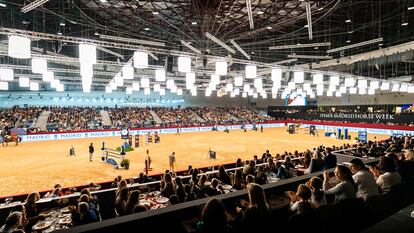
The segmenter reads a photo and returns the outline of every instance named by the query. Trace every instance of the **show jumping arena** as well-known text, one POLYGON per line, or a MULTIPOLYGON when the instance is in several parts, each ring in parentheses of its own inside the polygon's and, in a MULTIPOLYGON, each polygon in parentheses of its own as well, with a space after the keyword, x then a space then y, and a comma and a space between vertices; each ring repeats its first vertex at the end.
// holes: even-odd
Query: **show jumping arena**
MULTIPOLYGON (((109 164, 101 161, 101 150, 102 142, 105 142, 107 148, 115 149, 125 142, 119 136, 109 137, 28 142, 23 142, 16 147, 12 143, 7 147, 0 147, 0 153, 3 161, 0 165, 0 170, 2 171, 0 196, 5 196, 32 192, 34 190, 49 190, 53 188, 54 184, 59 183, 64 187, 70 187, 83 185, 93 182, 99 183, 112 180, 116 175, 121 175, 125 178, 135 177, 144 170, 146 152, 148 148, 152 162, 152 170, 149 175, 162 173, 169 168, 168 155, 174 151, 176 155, 176 164, 177 170, 187 170, 189 163, 194 167, 204 167, 235 162, 238 157, 244 160, 252 159, 254 154, 260 156, 267 148, 272 155, 286 151, 293 153, 296 149, 300 152, 322 145, 329 146, 335 145, 339 146, 345 143, 354 143, 354 140, 341 140, 325 136, 323 131, 319 130, 319 138, 306 134, 287 134, 287 127, 279 128, 265 128, 263 133, 250 130, 231 130, 229 134, 221 131, 183 133, 179 135, 171 134, 161 134, 161 144, 145 144, 134 151, 127 153, 126 157, 131 161, 129 170, 120 169, 116 170, 109 164), (89 163, 88 145, 92 142, 95 148, 93 161, 89 163), (217 160, 208 160, 208 153, 209 149, 216 151, 217 160), (69 157, 69 148, 74 145, 76 156, 69 157)), ((369 134, 367 139, 372 139, 376 136, 377 140, 386 139, 388 135, 379 135, 369 134)), ((357 136, 355 131, 350 133, 352 139, 357 136)))

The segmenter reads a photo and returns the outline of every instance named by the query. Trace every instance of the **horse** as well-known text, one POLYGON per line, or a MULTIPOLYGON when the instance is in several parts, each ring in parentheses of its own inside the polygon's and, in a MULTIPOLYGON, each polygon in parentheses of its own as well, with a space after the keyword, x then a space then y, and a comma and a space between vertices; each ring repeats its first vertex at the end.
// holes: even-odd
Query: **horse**
POLYGON ((3 135, 1 136, 2 140, 2 147, 3 145, 3 148, 5 143, 7 147, 8 145, 8 143, 11 142, 15 142, 15 145, 16 147, 21 140, 21 139, 22 138, 17 135, 3 135))

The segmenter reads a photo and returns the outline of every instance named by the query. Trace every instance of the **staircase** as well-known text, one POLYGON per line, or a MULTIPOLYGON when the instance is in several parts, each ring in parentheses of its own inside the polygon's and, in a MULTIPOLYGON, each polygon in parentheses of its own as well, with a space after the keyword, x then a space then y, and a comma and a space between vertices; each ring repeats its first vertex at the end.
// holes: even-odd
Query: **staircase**
POLYGON ((150 110, 150 114, 151 114, 153 118, 155 123, 157 124, 161 124, 162 122, 161 118, 152 110, 150 110))
POLYGON ((39 128, 41 132, 42 131, 47 131, 46 125, 47 127, 48 118, 51 112, 49 111, 43 111, 40 115, 36 121, 32 126, 32 128, 39 128))
POLYGON ((100 110, 100 112, 102 120, 103 126, 110 126, 112 125, 112 121, 111 121, 108 111, 104 110, 100 110))
POLYGON ((195 116, 197 121, 203 123, 207 122, 195 112, 193 110, 192 112, 194 113, 194 117, 195 116))

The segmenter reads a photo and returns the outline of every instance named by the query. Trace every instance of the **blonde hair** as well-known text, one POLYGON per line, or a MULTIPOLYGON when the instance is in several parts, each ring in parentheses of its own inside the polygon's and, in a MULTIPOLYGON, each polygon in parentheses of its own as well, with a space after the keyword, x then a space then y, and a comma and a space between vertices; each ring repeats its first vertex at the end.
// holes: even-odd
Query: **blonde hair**
POLYGON ((262 186, 259 185, 255 183, 250 183, 248 186, 248 191, 250 202, 249 206, 252 207, 256 207, 260 209, 267 209, 269 208, 267 202, 266 204, 266 199, 264 191, 262 187, 262 186))

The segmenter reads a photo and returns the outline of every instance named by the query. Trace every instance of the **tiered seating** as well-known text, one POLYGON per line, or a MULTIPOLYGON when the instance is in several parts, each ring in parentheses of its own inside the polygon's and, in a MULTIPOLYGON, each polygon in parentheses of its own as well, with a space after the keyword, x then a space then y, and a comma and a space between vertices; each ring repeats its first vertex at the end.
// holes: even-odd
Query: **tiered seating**
POLYGON ((94 108, 86 107, 82 108, 76 107, 50 107, 50 114, 48 118, 48 126, 47 124, 48 131, 67 131, 71 130, 76 131, 96 129, 102 129, 102 121, 100 113, 98 108, 94 108))
POLYGON ((185 126, 198 125, 199 123, 196 118, 195 114, 191 109, 187 108, 163 108, 160 107, 151 109, 160 117, 163 122, 163 126, 185 126))
POLYGON ((12 128, 16 127, 21 128, 30 128, 33 122, 35 122, 43 110, 42 108, 38 107, 21 108, 17 107, 12 107, 14 108, 0 110, 0 129, 1 129, 6 126, 12 128))
POLYGON ((113 128, 114 127, 115 128, 130 127, 128 128, 135 127, 143 127, 151 125, 153 120, 152 116, 150 113, 150 108, 127 107, 124 107, 120 108, 112 108, 108 109, 108 112, 111 118, 113 128))

